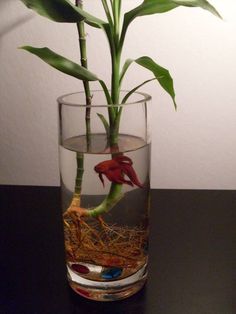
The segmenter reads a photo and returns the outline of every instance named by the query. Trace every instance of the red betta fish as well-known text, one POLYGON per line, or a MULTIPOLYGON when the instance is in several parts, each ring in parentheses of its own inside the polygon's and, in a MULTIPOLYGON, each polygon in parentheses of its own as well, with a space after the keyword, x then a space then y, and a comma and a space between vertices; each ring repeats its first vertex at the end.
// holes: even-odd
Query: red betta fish
POLYGON ((132 166, 133 162, 132 161, 129 157, 121 155, 119 155, 110 160, 106 160, 98 164, 94 167, 94 169, 99 175, 99 177, 104 187, 104 180, 102 175, 106 176, 109 181, 116 183, 121 184, 125 183, 131 186, 135 185, 141 188, 144 186, 140 183, 138 178, 132 166), (125 174, 130 180, 126 180, 124 177, 125 174))

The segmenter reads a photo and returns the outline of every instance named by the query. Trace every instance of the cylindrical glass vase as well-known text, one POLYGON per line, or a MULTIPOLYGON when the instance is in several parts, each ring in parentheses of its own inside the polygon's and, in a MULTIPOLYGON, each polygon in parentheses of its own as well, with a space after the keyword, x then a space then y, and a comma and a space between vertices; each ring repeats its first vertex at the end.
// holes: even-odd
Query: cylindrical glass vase
MULTIPOLYGON (((103 91, 93 91, 91 106, 86 105, 85 93, 81 92, 65 95, 58 99, 59 107, 60 133, 60 165, 63 217, 67 270, 69 283, 74 291, 87 298, 102 301, 111 301, 125 298, 135 293, 141 289, 147 279, 149 202, 150 182, 149 178, 150 162, 150 141, 148 104, 151 98, 148 94, 134 93, 125 104, 107 105, 103 91)), ((121 100, 128 93, 123 90, 120 95, 121 100)))

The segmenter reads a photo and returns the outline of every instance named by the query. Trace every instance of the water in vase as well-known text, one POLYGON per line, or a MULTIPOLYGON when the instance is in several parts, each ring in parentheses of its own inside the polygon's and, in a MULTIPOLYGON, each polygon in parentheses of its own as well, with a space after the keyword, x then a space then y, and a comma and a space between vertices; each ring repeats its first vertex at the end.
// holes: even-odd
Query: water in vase
POLYGON ((86 297, 101 300, 125 297, 122 293, 123 289, 127 293, 128 286, 136 292, 144 282, 146 277, 148 234, 149 171, 150 162, 149 157, 150 144, 146 144, 141 138, 120 133, 117 145, 111 149, 107 144, 106 134, 96 134, 91 136, 89 146, 85 136, 72 137, 64 141, 60 148, 60 159, 63 205, 63 216, 66 254, 69 280, 72 287, 76 292, 86 297), (109 192, 114 176, 116 180, 120 180, 120 197, 109 210, 98 215, 90 216, 83 215, 83 211, 92 210, 104 201, 109 192), (76 211, 70 210, 73 199, 78 163, 78 157, 83 159, 82 180, 82 187, 76 211), (99 292, 105 289, 110 293, 104 294, 99 292), (114 289, 114 298, 111 294, 114 289), (116 294, 119 289, 120 293, 116 294))

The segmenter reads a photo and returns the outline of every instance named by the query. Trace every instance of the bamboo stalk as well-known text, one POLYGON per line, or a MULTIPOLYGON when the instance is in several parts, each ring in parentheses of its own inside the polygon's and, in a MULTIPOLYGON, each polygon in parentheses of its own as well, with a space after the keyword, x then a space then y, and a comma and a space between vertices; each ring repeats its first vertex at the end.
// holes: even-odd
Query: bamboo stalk
MULTIPOLYGON (((76 155, 77 166, 77 170, 75 182, 75 188, 72 202, 72 206, 80 207, 80 203, 82 186, 82 182, 84 170, 84 154, 77 152, 76 155)), ((91 95, 89 83, 88 81, 83 81, 83 84, 86 97, 86 111, 85 116, 86 130, 86 134, 87 150, 91 149, 90 148, 91 140, 91 126, 90 122, 91 108, 90 109, 91 101, 91 95)), ((79 36, 79 47, 80 51, 81 65, 86 68, 88 67, 87 60, 86 37, 84 25, 84 21, 77 22, 77 28, 79 36)), ((83 8, 82 0, 76 0, 75 4, 79 7, 83 8)))
MULTIPOLYGON (((114 30, 113 28, 114 34, 114 40, 113 44, 111 48, 113 50, 112 57, 112 77, 111 92, 112 104, 116 106, 119 102, 120 86, 120 65, 121 51, 119 47, 119 32, 120 14, 121 0, 112 3, 113 12, 114 30)), ((122 184, 119 184, 112 182, 109 193, 108 194, 101 204, 87 212, 88 216, 97 217, 103 213, 107 212, 118 203, 123 196, 122 189, 122 184)), ((109 143, 111 148, 116 147, 118 142, 119 120, 118 114, 120 113, 116 109, 115 114, 116 116, 114 120, 110 120, 110 132, 109 143), (118 122, 116 118, 117 118, 118 116, 118 122)), ((112 158, 117 155, 116 154, 112 154, 112 158)))
MULTIPOLYGON (((112 105, 116 105, 119 103, 120 85, 120 64, 121 50, 119 46, 119 40, 120 32, 119 28, 120 18, 120 9, 121 1, 119 0, 117 3, 113 2, 113 12, 114 29, 113 27, 114 36, 111 49, 113 50, 112 57, 112 73, 111 96, 112 103, 109 109, 109 114, 111 111, 111 107, 114 115, 109 115, 110 129, 109 143, 111 148, 117 147, 118 140, 119 120, 120 116, 117 108, 113 108, 112 105)), ((109 193, 99 205, 91 209, 80 209, 80 204, 78 201, 77 211, 83 216, 97 217, 113 208, 120 200, 123 196, 122 189, 122 184, 119 184, 112 182, 109 193)), ((86 41, 84 27, 84 21, 80 21, 77 25, 79 37, 81 60, 82 66, 87 67, 86 41)), ((81 193, 83 170, 83 154, 77 153, 77 171, 76 184, 74 196, 75 196, 81 193)), ((84 88, 86 95, 86 104, 91 104, 91 96, 88 82, 84 82, 84 88)), ((88 107, 86 111, 86 123, 89 122, 86 126, 87 135, 90 136, 90 107, 88 107)), ((110 24, 112 20, 107 10, 109 10, 108 6, 106 6, 106 1, 102 1, 106 8, 106 13, 109 18, 110 24)), ((76 4, 82 8, 82 1, 76 0, 76 4)), ((112 154, 113 159, 117 154, 112 154)))
MULTIPOLYGON (((91 142, 91 116, 91 98, 92 100, 91 93, 89 83, 88 81, 83 81, 84 89, 86 97, 86 107, 87 105, 85 117, 86 125, 86 132, 87 146, 87 150, 89 150, 91 142)), ((77 27, 79 36, 79 44, 80 52, 81 64, 84 68, 88 68, 87 54, 86 39, 86 35, 85 31, 84 22, 82 19, 81 21, 77 23, 77 27)), ((76 6, 81 7, 79 8, 83 9, 83 1, 81 0, 76 0, 76 6)))

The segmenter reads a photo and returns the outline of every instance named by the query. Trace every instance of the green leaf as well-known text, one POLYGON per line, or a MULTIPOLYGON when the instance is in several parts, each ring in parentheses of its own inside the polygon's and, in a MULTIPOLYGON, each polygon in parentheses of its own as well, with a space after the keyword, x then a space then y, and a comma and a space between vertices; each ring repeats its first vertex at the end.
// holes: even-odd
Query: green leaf
POLYGON ((106 98, 107 104, 111 105, 109 107, 108 105, 109 120, 111 124, 114 122, 115 118, 115 109, 112 105, 111 106, 112 102, 111 96, 107 87, 104 81, 103 80, 99 80, 99 82, 104 92, 106 98))
POLYGON ((124 40, 127 29, 129 25, 136 17, 153 14, 166 12, 176 8, 180 6, 193 7, 199 7, 201 8, 209 11, 215 15, 221 18, 220 14, 217 11, 208 1, 204 0, 148 0, 144 0, 139 6, 126 13, 124 16, 124 20, 123 25, 121 37, 121 47, 123 44, 124 40))
POLYGON ((124 103, 126 103, 126 102, 131 95, 137 90, 144 85, 156 79, 154 78, 150 79, 149 79, 143 82, 142 83, 135 87, 130 91, 126 94, 122 101, 122 105, 124 103))
POLYGON ((133 61, 133 59, 127 59, 124 64, 120 75, 120 85, 124 77, 126 72, 130 65, 133 61))
POLYGON ((101 114, 97 113, 97 114, 104 126, 107 136, 108 137, 109 137, 110 131, 109 123, 107 121, 105 117, 101 114))
POLYGON ((68 0, 21 0, 27 7, 37 12, 38 14, 48 18, 56 22, 76 23, 82 20, 84 20, 89 24, 93 26, 98 28, 102 28, 102 27, 105 22, 93 16, 82 9, 78 7, 73 4, 68 0))
POLYGON ((205 0, 183 0, 185 1, 178 0, 174 0, 171 2, 177 3, 175 4, 179 6, 194 7, 199 7, 206 10, 210 12, 216 16, 220 18, 222 18, 218 11, 207 1, 205 0))
POLYGON ((156 78, 165 91, 170 95, 173 101, 175 108, 177 108, 177 106, 175 100, 175 93, 173 84, 173 80, 168 70, 162 67, 153 61, 150 57, 145 56, 134 60, 136 63, 149 70, 153 73, 156 78))
POLYGON ((37 48, 29 46, 25 46, 21 48, 37 56, 43 60, 45 62, 51 66, 64 73, 84 81, 94 81, 99 80, 97 76, 83 67, 74 62, 67 59, 62 56, 57 54, 49 49, 45 47, 43 48, 37 48))

